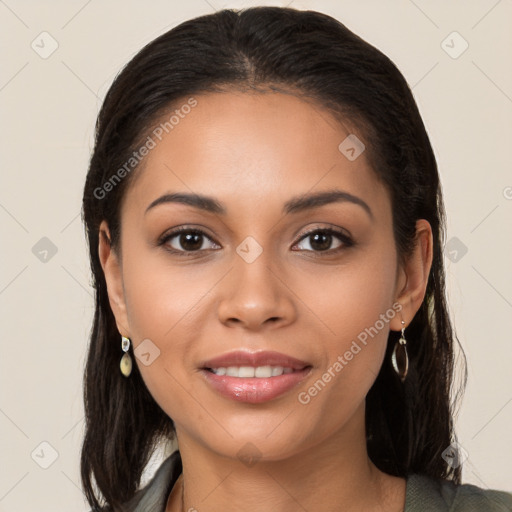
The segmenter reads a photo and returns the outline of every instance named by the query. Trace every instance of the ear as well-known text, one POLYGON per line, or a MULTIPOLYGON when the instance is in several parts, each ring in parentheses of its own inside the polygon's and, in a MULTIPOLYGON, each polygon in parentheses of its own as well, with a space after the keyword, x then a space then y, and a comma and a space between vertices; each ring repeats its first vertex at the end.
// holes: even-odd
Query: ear
POLYGON ((112 247, 110 234, 107 222, 105 220, 101 222, 99 229, 99 258, 105 277, 110 305, 115 318, 119 333, 124 336, 129 337, 129 325, 127 315, 124 292, 121 263, 117 253, 112 247))
POLYGON ((416 222, 416 231, 415 246, 412 253, 407 260, 404 266, 400 266, 399 272, 397 278, 397 295, 395 301, 401 304, 402 308, 399 314, 394 317, 390 323, 390 329, 398 331, 410 324, 415 315, 421 306, 425 295, 433 257, 433 243, 432 230, 430 224, 425 219, 421 219, 416 222), (402 327, 401 320, 403 319, 405 323, 402 327))

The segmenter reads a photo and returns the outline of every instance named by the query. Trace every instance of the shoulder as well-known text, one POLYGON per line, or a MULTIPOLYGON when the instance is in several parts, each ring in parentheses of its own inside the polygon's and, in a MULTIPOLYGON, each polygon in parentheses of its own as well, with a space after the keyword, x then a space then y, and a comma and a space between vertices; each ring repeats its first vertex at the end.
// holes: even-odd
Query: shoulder
MULTIPOLYGON (((179 451, 176 451, 163 461, 151 479, 142 489, 138 490, 130 501, 124 504, 122 508, 123 512, 165 512, 167 499, 175 483, 182 471, 182 466, 181 457, 179 451)), ((111 507, 105 507, 100 512, 113 512, 111 507)))
POLYGON ((407 479, 405 512, 426 511, 467 512, 512 512, 512 494, 504 491, 483 488, 470 484, 464 484, 456 485, 453 481, 432 478, 428 476, 419 474, 411 474, 407 479))

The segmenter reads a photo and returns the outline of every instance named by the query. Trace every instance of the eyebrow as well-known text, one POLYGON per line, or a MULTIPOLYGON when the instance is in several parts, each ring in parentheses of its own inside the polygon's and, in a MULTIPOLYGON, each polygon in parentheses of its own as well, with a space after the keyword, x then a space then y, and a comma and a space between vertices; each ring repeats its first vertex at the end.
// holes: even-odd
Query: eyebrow
MULTIPOLYGON (((358 197, 344 191, 335 189, 295 197, 286 202, 283 207, 283 214, 296 213, 323 206, 332 203, 347 202, 358 205, 364 209, 371 219, 374 219, 372 211, 368 204, 358 197)), ((159 205, 169 203, 175 203, 188 205, 201 210, 216 214, 225 215, 227 212, 220 202, 211 197, 203 195, 190 193, 168 193, 156 199, 147 207, 145 213, 159 205)))

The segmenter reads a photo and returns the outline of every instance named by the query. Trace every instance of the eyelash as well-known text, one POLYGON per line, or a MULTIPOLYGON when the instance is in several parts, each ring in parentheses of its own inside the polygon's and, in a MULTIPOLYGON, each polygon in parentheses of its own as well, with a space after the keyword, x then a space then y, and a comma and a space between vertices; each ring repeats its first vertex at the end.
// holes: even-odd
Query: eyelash
MULTIPOLYGON (((325 255, 331 255, 336 254, 342 250, 357 245, 349 236, 342 232, 331 228, 315 228, 305 233, 303 233, 301 237, 294 245, 296 245, 316 233, 322 233, 335 236, 337 238, 341 241, 343 245, 337 248, 323 251, 307 250, 306 251, 314 254, 314 257, 322 257, 325 255)), ((159 239, 157 243, 158 246, 163 246, 170 240, 183 233, 189 233, 203 236, 211 240, 211 238, 203 231, 199 229, 186 227, 183 226, 163 235, 159 239)), ((196 251, 177 250, 173 248, 163 247, 170 253, 185 257, 194 255, 204 250, 204 249, 194 250, 196 251)))

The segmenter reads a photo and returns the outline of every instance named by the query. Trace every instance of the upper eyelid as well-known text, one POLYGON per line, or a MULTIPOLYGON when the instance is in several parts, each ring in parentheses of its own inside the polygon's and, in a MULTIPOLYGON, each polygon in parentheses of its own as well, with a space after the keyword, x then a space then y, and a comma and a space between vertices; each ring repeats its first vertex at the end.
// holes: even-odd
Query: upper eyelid
POLYGON ((331 226, 326 227, 319 227, 313 228, 303 233, 298 240, 299 241, 312 234, 318 231, 326 231, 332 234, 352 240, 353 238, 351 234, 345 229, 341 228, 335 228, 331 226))

